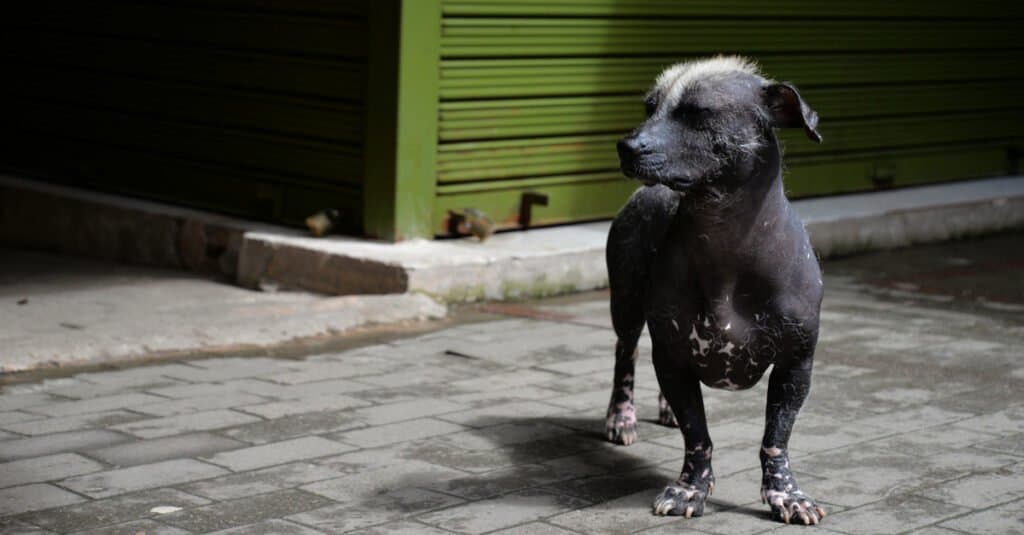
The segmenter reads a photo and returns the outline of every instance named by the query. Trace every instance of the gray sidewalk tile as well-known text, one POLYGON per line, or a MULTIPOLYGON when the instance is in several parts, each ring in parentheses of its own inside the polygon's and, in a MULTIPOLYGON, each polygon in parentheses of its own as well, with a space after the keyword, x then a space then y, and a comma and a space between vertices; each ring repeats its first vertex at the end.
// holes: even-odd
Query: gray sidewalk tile
POLYGON ((539 402, 525 401, 495 405, 441 415, 437 418, 459 424, 474 427, 485 427, 509 422, 511 420, 518 420, 528 418, 544 417, 564 412, 565 409, 548 404, 539 402))
POLYGON ((61 486, 82 494, 95 498, 103 498, 141 490, 179 484, 226 474, 226 470, 216 466, 189 459, 179 459, 102 472, 66 479, 60 482, 61 486))
POLYGON ((486 500, 478 501, 418 516, 419 520, 438 527, 464 533, 478 534, 540 519, 567 511, 587 506, 588 502, 582 500, 544 491, 528 490, 486 500))
POLYGON ((112 427, 122 423, 131 422, 146 418, 144 415, 124 410, 116 410, 102 412, 52 418, 47 418, 21 422, 13 424, 0 426, 4 429, 25 435, 42 435, 79 430, 112 427))
POLYGON ((289 519, 332 533, 354 530, 361 532, 363 528, 406 517, 421 512, 429 511, 462 503, 460 499, 440 493, 414 488, 398 488, 356 498, 338 505, 334 505, 290 516, 289 519))
MULTIPOLYGON (((451 531, 441 530, 425 524, 410 520, 401 520, 361 529, 360 532, 363 535, 450 535, 451 531)), ((543 535, 543 532, 537 532, 537 535, 543 535)))
POLYGON ((127 393, 87 399, 57 403, 35 407, 32 412, 58 417, 100 412, 118 409, 132 409, 146 404, 159 402, 165 400, 156 396, 140 393, 127 393))
POLYGON ((282 361, 270 359, 256 359, 227 358, 223 359, 209 359, 201 361, 190 361, 189 365, 165 373, 169 377, 186 381, 199 383, 220 382, 233 379, 248 378, 274 373, 281 373, 289 371, 287 365, 282 361))
POLYGON ((358 418, 372 426, 381 425, 424 417, 442 415, 465 409, 466 406, 442 399, 432 399, 428 398, 415 401, 394 403, 358 409, 354 412, 358 418))
MULTIPOLYGON (((656 491, 647 490, 635 493, 589 507, 561 514, 548 519, 547 521, 558 526, 590 534, 611 534, 630 533, 663 525, 675 524, 679 527, 680 518, 636 513, 650 511, 656 491)), ((718 508, 710 503, 705 513, 718 518, 718 508)), ((686 527, 691 527, 692 522, 687 522, 686 527)))
POLYGON ((0 464, 0 487, 10 487, 32 483, 51 481, 102 470, 104 466, 92 460, 73 453, 62 453, 53 455, 23 459, 0 464))
POLYGON ((521 525, 492 532, 491 535, 570 535, 580 533, 577 531, 571 531, 542 522, 531 522, 521 525))
POLYGON ((236 426, 253 422, 260 421, 258 417, 230 410, 214 410, 203 412, 159 418, 153 418, 122 424, 110 426, 111 429, 128 433, 144 438, 154 438, 190 432, 211 430, 236 426))
POLYGON ((52 535, 54 532, 37 527, 8 517, 9 518, 0 518, 0 533, 7 535, 52 535))
POLYGON ((19 410, 14 411, 0 412, 0 426, 8 424, 13 424, 15 423, 41 419, 47 416, 40 414, 34 414, 19 410))
POLYGON ((898 497, 883 500, 867 506, 841 512, 827 517, 828 528, 844 532, 880 534, 899 533, 932 524, 944 519, 964 513, 970 509, 918 497, 898 497))
POLYGON ((316 396, 291 400, 249 405, 236 408, 249 413, 259 415, 265 418, 274 419, 306 413, 329 411, 336 411, 369 405, 369 403, 347 395, 339 395, 316 396))
POLYGON ((189 535, 191 532, 156 522, 152 520, 140 520, 81 531, 72 532, 72 535, 118 535, 122 534, 129 535, 136 535, 140 534, 149 535, 189 535))
POLYGON ((220 431, 219 433, 232 438, 255 444, 261 444, 310 435, 317 435, 365 427, 364 423, 354 416, 353 411, 328 411, 296 414, 273 420, 263 420, 220 431))
POLYGON ((22 517, 25 520, 48 529, 62 533, 80 530, 89 530, 140 519, 159 516, 150 509, 160 506, 168 506, 184 508, 208 504, 209 500, 172 489, 156 489, 83 503, 35 513, 22 517))
POLYGON ((357 449, 352 446, 343 444, 320 437, 312 436, 263 445, 223 452, 204 458, 208 462, 226 467, 236 472, 255 469, 290 462, 329 456, 357 449))
POLYGON ((287 387, 257 378, 244 378, 220 382, 198 383, 185 383, 175 386, 148 389, 147 392, 155 395, 178 399, 212 396, 233 392, 246 393, 271 398, 279 397, 279 393, 287 391, 287 387))
POLYGON ((221 502, 168 514, 161 516, 160 521, 167 524, 194 532, 204 533, 257 523, 267 520, 323 507, 329 505, 330 501, 320 496, 294 489, 290 489, 249 497, 244 499, 221 502))
POLYGON ((421 461, 399 459, 390 461, 385 466, 373 466, 345 464, 344 460, 326 464, 335 470, 347 473, 341 477, 325 480, 299 487, 303 490, 327 497, 334 501, 347 503, 393 489, 401 489, 415 487, 426 487, 435 483, 465 476, 467 473, 421 461))
POLYGON ((345 472, 326 466, 305 462, 296 462, 263 469, 222 476, 179 486, 183 491, 217 500, 229 500, 292 488, 319 481, 336 478, 346 475, 345 472))
POLYGON ((1024 464, 1019 464, 981 473, 972 474, 956 480, 928 486, 916 493, 925 497, 935 500, 976 509, 982 509, 1002 503, 1024 498, 1024 464))
POLYGON ((0 393, 0 412, 12 411, 24 408, 27 408, 38 405, 44 405, 61 401, 61 399, 53 396, 47 392, 32 392, 19 394, 0 393))
POLYGON ((23 486, 0 489, 0 516, 11 515, 63 506, 84 501, 86 499, 78 495, 48 484, 31 484, 23 486))
POLYGON ((431 418, 419 418, 419 419, 404 421, 396 423, 380 425, 333 434, 328 437, 346 443, 362 447, 378 447, 402 442, 413 441, 435 436, 458 432, 467 429, 463 426, 431 418))
POLYGON ((323 532, 285 520, 275 519, 261 522, 213 532, 214 535, 307 535, 322 534, 323 532))
POLYGON ((79 452, 125 442, 133 440, 131 436, 106 430, 82 430, 19 438, 11 438, 5 441, 0 449, 0 460, 6 461, 71 451, 79 452))
POLYGON ((246 443, 205 432, 200 432, 131 442, 87 451, 87 455, 116 466, 123 467, 145 464, 166 460, 209 455, 223 451, 248 447, 246 443))
POLYGON ((941 523, 940 526, 959 530, 963 532, 981 535, 1024 535, 1024 500, 1009 503, 983 511, 966 515, 941 523))
POLYGON ((243 406, 269 401, 265 398, 251 394, 235 392, 222 392, 215 395, 173 400, 163 399, 157 402, 137 406, 132 410, 157 416, 170 416, 178 414, 188 414, 205 411, 243 406))

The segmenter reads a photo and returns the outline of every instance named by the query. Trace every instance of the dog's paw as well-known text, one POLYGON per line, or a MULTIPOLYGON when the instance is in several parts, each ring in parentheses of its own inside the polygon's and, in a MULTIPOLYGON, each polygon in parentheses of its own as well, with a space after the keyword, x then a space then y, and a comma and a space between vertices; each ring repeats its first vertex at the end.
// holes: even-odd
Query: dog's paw
POLYGON ((606 435, 609 441, 624 445, 629 445, 635 442, 637 438, 636 422, 637 423, 635 408, 631 401, 615 403, 610 404, 606 420, 606 435))
POLYGON ((705 490, 693 484, 677 484, 667 486, 656 498, 653 504, 653 512, 658 515, 664 515, 683 516, 687 518, 702 516, 707 497, 713 489, 713 482, 705 490))
POLYGON ((817 525, 826 515, 826 511, 811 498, 798 489, 789 491, 762 489, 762 502, 770 505, 772 518, 787 523, 801 523, 805 525, 817 525))
POLYGON ((664 426, 673 427, 679 427, 678 422, 672 410, 664 396, 659 391, 659 397, 658 401, 659 409, 659 414, 658 423, 664 426))

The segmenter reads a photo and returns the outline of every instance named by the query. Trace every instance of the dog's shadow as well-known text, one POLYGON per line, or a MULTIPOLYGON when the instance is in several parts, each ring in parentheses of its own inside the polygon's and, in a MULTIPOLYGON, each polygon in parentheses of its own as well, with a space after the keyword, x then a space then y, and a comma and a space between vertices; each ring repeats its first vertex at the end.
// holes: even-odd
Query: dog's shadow
MULTIPOLYGON (((469 500, 490 499, 512 503, 523 496, 544 496, 563 503, 571 502, 572 507, 594 506, 620 499, 635 500, 639 515, 643 513, 641 507, 648 507, 646 514, 653 514, 649 507, 656 494, 675 478, 682 463, 682 440, 677 430, 663 427, 653 420, 642 420, 638 426, 640 441, 628 447, 609 443, 604 433, 602 418, 549 417, 489 417, 486 421, 466 422, 470 429, 464 432, 475 447, 459 452, 459 445, 446 439, 412 448, 409 453, 421 459, 476 473, 430 484, 425 488, 469 500), (645 435, 651 439, 668 436, 679 437, 678 458, 665 459, 666 446, 658 444, 646 446, 645 435), (657 458, 649 459, 646 454, 657 451, 657 458)), ((726 510, 767 519, 766 512, 712 497, 709 501, 713 510, 726 510)), ((410 474, 410 479, 401 486, 422 486, 423 480, 410 474)))

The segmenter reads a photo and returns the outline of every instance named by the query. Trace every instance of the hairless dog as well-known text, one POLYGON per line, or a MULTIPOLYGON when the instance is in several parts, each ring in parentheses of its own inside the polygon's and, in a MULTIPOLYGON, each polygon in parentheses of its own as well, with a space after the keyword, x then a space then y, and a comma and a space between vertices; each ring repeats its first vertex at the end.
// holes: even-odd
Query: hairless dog
POLYGON ((759 454, 763 471, 761 494, 777 520, 817 524, 826 514, 798 485, 791 470, 787 447, 797 414, 808 394, 823 291, 820 270, 803 225, 784 194, 780 148, 774 128, 800 128, 814 142, 820 142, 817 114, 804 102, 794 85, 766 80, 751 61, 737 57, 717 57, 674 65, 661 74, 645 99, 647 119, 617 145, 622 172, 642 183, 613 222, 608 239, 607 256, 611 290, 611 313, 617 338, 613 393, 607 416, 608 439, 627 445, 636 440, 633 382, 637 343, 645 322, 653 342, 653 361, 662 396, 660 422, 671 425, 677 420, 685 442, 685 460, 680 476, 655 498, 654 511, 661 515, 700 516, 714 486, 711 444, 700 385, 729 390, 749 389, 770 368, 765 429, 759 454))

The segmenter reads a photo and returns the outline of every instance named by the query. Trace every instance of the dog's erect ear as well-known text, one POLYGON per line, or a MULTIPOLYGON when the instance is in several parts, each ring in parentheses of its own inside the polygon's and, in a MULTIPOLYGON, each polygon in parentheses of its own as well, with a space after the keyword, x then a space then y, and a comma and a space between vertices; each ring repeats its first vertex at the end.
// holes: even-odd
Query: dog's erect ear
POLYGON ((818 114, 806 104, 795 87, 787 82, 778 82, 765 85, 763 89, 766 106, 772 121, 772 126, 779 128, 803 128, 808 138, 818 143, 822 143, 822 136, 817 132, 818 114))

